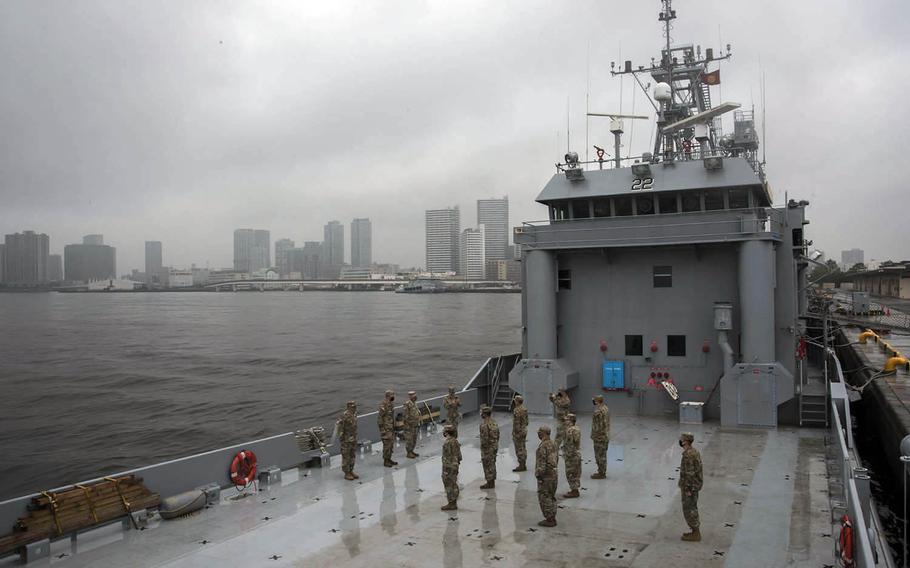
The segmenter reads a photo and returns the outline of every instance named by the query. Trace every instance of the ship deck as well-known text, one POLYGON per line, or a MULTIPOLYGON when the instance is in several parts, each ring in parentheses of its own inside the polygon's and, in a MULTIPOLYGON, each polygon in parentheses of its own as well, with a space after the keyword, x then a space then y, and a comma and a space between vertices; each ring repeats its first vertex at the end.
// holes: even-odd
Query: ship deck
MULTIPOLYGON (((682 427, 676 420, 630 416, 613 416, 607 480, 593 480, 589 416, 578 417, 583 435, 583 470, 581 499, 559 500, 558 527, 541 529, 534 472, 515 474, 509 415, 496 413, 502 435, 498 462, 499 478, 495 490, 483 491, 476 417, 467 417, 461 427, 463 459, 460 475, 462 489, 458 512, 439 511, 445 500, 440 477, 441 434, 421 438, 416 461, 403 458, 403 444, 396 447, 397 468, 382 468, 380 444, 374 444, 372 454, 357 457, 358 482, 343 481, 337 456, 330 467, 284 471, 282 484, 238 500, 234 489, 223 490, 221 502, 194 515, 171 521, 152 519, 146 530, 122 530, 119 523, 79 537, 77 548, 68 538, 53 543, 50 559, 29 564, 106 567, 139 566, 445 566, 813 566, 834 565, 823 430, 782 427, 775 430, 722 429, 716 422, 682 427), (679 541, 684 525, 677 482, 680 451, 676 441, 681 428, 693 431, 704 462, 705 480, 699 503, 703 541, 697 544, 679 541)), ((533 470, 536 427, 544 421, 533 417, 529 431, 529 467, 533 470)), ((560 463, 559 494, 568 490, 560 463)), ((9 559, 0 566, 16 565, 18 560, 9 559)))

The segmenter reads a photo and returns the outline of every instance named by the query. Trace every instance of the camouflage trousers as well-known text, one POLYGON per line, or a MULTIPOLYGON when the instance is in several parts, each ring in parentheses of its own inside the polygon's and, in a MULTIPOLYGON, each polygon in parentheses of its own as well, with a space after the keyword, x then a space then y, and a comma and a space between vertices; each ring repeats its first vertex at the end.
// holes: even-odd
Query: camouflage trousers
POLYGON ((522 434, 520 435, 513 435, 513 442, 517 459, 520 464, 526 464, 527 457, 526 438, 526 434, 522 434))
POLYGON ((486 450, 482 449, 481 453, 482 463, 485 479, 487 481, 495 480, 497 476, 496 467, 496 462, 497 454, 496 450, 486 450))
POLYGON ((407 453, 413 453, 416 446, 417 440, 417 427, 415 426, 413 427, 406 427, 404 433, 406 448, 407 453))
POLYGON ((457 429, 459 425, 460 421, 460 413, 456 411, 457 412, 447 414, 446 424, 451 425, 457 429))
POLYGON ((595 458, 598 470, 598 473, 605 474, 607 469, 607 457, 609 442, 609 440, 594 440, 593 442, 595 458))
POLYGON ((693 491, 688 497, 683 489, 681 491, 682 509, 684 517, 689 527, 694 530, 699 528, 700 524, 699 515, 697 507, 698 497, 698 491, 693 491))
POLYGON ((447 499, 449 502, 453 502, 457 500, 459 495, 458 476, 458 468, 444 468, 442 472, 442 480, 445 490, 447 499))
POLYGON ((353 470, 355 461, 356 443, 350 442, 345 442, 341 444, 342 470, 345 473, 351 473, 353 470))
POLYGON ((577 490, 580 486, 581 468, 582 462, 580 453, 573 455, 565 456, 565 473, 571 491, 577 490))
POLYGON ((542 514, 546 518, 555 518, 557 509, 556 495, 557 483, 557 477, 540 479, 539 477, 537 481, 538 486, 537 490, 539 503, 542 514))
POLYGON ((384 461, 390 461, 392 457, 392 453, 394 444, 394 435, 391 431, 387 433, 382 433, 381 437, 383 448, 383 457, 384 461))
POLYGON ((555 441, 557 448, 562 448, 562 443, 565 438, 565 432, 566 428, 564 419, 560 417, 557 417, 556 434, 555 441))

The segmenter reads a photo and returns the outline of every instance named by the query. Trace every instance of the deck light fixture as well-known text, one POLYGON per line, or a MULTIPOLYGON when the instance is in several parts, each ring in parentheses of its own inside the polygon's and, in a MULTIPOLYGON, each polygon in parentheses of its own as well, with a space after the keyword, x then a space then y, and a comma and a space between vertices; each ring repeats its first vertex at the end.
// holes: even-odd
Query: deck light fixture
POLYGON ((651 169, 649 163, 637 163, 632 165, 632 173, 637 177, 647 177, 651 176, 651 169))
POLYGON ((719 156, 712 156, 710 157, 706 157, 703 161, 705 169, 710 171, 719 170, 723 168, 723 159, 719 156))

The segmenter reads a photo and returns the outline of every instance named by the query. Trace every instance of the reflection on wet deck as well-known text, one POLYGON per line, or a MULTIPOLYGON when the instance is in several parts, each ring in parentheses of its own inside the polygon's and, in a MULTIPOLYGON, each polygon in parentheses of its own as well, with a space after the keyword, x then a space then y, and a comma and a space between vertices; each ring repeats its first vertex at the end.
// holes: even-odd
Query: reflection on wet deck
MULTIPOLYGON (((700 498, 703 542, 683 543, 678 538, 685 529, 676 482, 680 451, 676 443, 680 427, 675 421, 636 417, 613 417, 607 480, 590 480, 594 469, 590 439, 583 438, 583 471, 581 499, 561 500, 555 528, 541 529, 533 471, 515 475, 509 415, 496 415, 502 431, 496 490, 477 489, 483 483, 476 418, 467 418, 462 427, 463 461, 460 478, 463 488, 456 513, 438 510, 445 501, 440 475, 441 434, 421 438, 418 461, 404 459, 402 446, 395 448, 400 467, 383 469, 379 445, 357 462, 360 481, 344 482, 336 457, 331 468, 284 472, 283 485, 234 501, 234 490, 225 490, 220 504, 186 519, 153 523, 148 530, 117 533, 112 542, 89 550, 69 550, 69 540, 54 545, 51 561, 78 566, 378 566, 765 566, 834 564, 822 431, 781 428, 777 430, 722 430, 715 424, 692 426, 705 466, 705 486, 700 498)), ((582 432, 589 433, 589 416, 579 417, 582 432)), ((529 439, 530 467, 537 439, 529 439)), ((542 420, 532 420, 531 435, 542 420)), ((563 476, 558 492, 568 490, 563 476)))

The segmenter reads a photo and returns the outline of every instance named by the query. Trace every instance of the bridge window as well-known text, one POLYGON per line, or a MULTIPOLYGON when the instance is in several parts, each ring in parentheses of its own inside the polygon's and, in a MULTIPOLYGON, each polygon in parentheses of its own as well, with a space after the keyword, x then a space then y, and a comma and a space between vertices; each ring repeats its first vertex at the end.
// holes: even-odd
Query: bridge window
POLYGON ((654 213, 654 201, 653 196, 638 196, 635 198, 637 215, 649 215, 654 213))
POLYGON ((672 266, 653 266, 653 287, 672 287, 672 266))
POLYGON ((631 196, 626 197, 618 197, 614 199, 614 203, 615 213, 616 216, 631 216, 633 213, 632 205, 633 205, 631 196))
POLYGON ((749 207, 749 189, 731 189, 729 192, 729 209, 741 209, 749 207))
POLYGON ((581 219, 590 218, 590 205, 588 200, 577 200, 572 200, 572 219, 581 219))
POLYGON ((659 194, 658 197, 659 212, 662 214, 669 213, 674 213, 678 212, 677 201, 677 194, 673 193, 669 194, 659 194))
POLYGON ((643 340, 642 335, 625 335, 625 356, 642 356, 643 352, 643 340))
POLYGON ((682 194, 682 212, 696 212, 701 211, 701 194, 698 192, 687 192, 682 194))
POLYGON ((569 220, 569 211, 568 202, 560 201, 561 202, 556 202, 551 205, 551 219, 556 221, 569 220))
POLYGON ((667 356, 675 356, 682 357, 686 356, 686 335, 667 335, 667 356))
POLYGON ((593 199, 593 211, 594 217, 607 217, 611 216, 610 200, 607 198, 602 198, 598 199, 593 199))
POLYGON ((706 191, 704 196, 705 204, 705 210, 709 211, 712 210, 721 210, 725 208, 724 199, 724 192, 721 190, 714 190, 710 191, 706 191))
POLYGON ((571 270, 565 269, 563 270, 558 270, 557 278, 558 288, 560 290, 571 290, 571 270))

